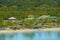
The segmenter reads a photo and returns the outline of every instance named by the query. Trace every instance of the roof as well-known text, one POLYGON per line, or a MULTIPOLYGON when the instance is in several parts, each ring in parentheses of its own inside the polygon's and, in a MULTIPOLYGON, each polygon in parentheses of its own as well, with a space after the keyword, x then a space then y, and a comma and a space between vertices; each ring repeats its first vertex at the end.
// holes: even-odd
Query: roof
POLYGON ((17 18, 14 17, 11 17, 9 18, 8 19, 12 20, 17 18))
POLYGON ((42 19, 50 17, 50 15, 42 15, 44 16, 40 16, 39 19, 42 19))

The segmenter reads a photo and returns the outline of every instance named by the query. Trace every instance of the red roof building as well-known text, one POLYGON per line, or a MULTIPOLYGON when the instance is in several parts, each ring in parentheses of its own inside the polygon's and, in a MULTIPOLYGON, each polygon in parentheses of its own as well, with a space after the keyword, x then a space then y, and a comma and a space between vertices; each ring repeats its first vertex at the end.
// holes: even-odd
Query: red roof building
POLYGON ((33 14, 29 14, 28 17, 29 18, 34 18, 34 15, 33 14))

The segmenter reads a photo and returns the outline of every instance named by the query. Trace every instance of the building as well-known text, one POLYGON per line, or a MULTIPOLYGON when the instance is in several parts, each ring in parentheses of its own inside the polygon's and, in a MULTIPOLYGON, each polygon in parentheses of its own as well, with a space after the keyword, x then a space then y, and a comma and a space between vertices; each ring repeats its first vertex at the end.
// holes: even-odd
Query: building
POLYGON ((49 15, 43 15, 39 17, 38 18, 38 19, 42 19, 49 18, 51 16, 49 15))
POLYGON ((16 20, 16 18, 15 17, 12 17, 8 18, 8 20, 16 20))
POLYGON ((34 19, 34 15, 33 14, 29 14, 27 19, 26 17, 25 20, 29 20, 34 19))
POLYGON ((29 18, 34 18, 34 15, 33 14, 29 14, 28 17, 29 18))
POLYGON ((10 17, 7 19, 13 21, 11 22, 16 22, 16 18, 14 17, 10 17))

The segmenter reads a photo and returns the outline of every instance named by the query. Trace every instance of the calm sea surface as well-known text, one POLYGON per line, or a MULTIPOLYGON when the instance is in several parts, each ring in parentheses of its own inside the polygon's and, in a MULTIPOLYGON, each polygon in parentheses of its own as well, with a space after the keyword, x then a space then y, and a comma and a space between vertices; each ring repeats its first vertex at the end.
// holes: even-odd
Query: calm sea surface
POLYGON ((0 33, 0 40, 60 40, 60 31, 39 31, 37 32, 23 32, 11 33, 0 33))

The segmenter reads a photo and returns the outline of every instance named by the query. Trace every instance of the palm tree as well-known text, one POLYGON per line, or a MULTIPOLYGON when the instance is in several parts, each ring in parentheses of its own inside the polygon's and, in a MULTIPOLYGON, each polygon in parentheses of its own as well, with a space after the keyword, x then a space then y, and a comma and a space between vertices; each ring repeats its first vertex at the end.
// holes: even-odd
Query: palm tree
POLYGON ((27 28, 33 28, 33 27, 36 23, 37 22, 33 19, 31 20, 24 20, 23 23, 27 28))

